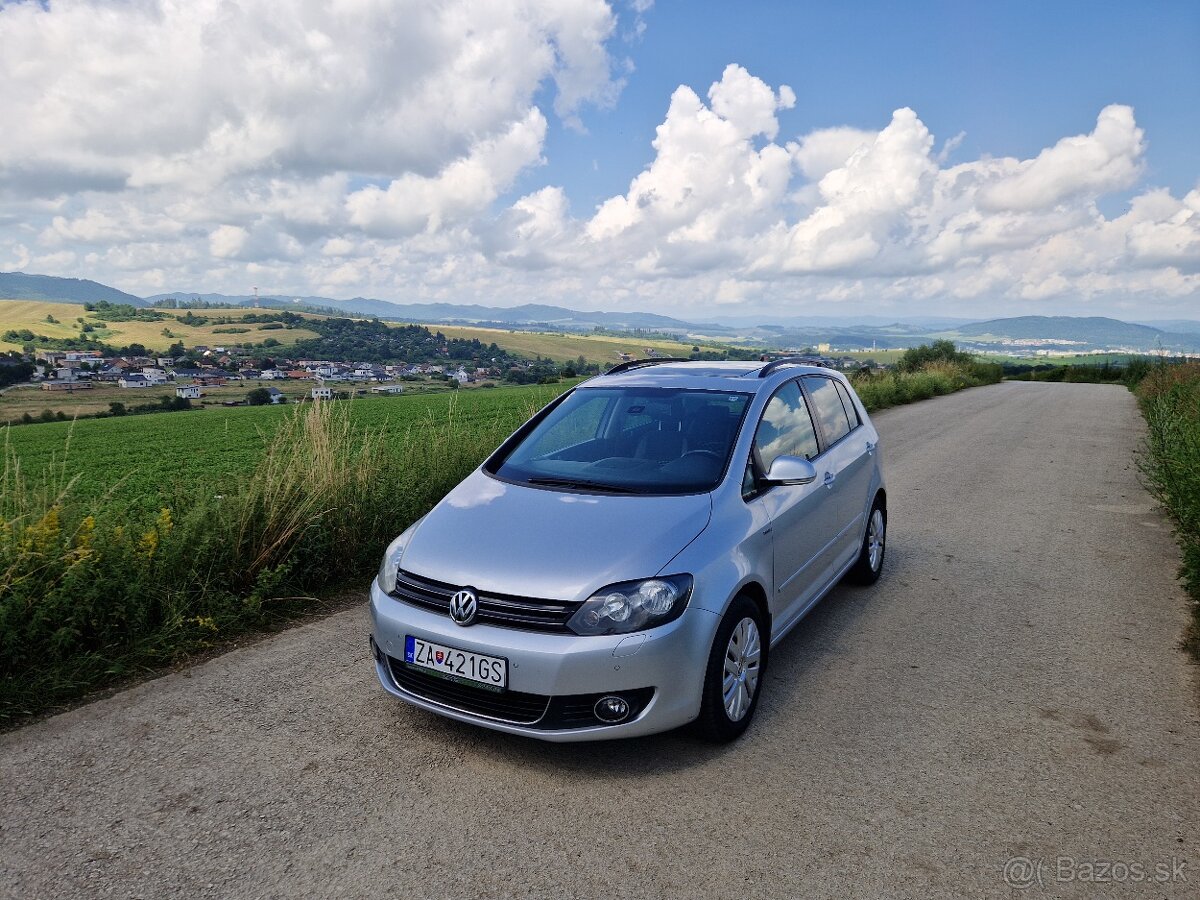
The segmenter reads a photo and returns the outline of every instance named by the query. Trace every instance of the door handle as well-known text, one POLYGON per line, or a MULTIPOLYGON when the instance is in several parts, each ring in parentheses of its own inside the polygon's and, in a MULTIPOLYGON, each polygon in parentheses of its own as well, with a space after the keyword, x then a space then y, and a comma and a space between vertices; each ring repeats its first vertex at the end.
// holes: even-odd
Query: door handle
POLYGON ((826 472, 824 478, 824 485, 831 488, 836 480, 836 476, 831 472, 826 472))
POLYGON ((868 441, 865 446, 867 454, 873 454, 876 448, 876 443, 868 441))

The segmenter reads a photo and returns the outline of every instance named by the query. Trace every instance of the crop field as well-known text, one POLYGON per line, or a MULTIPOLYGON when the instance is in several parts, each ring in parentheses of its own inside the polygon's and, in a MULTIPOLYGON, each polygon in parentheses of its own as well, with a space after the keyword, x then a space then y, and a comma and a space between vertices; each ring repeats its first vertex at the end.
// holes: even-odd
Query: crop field
MULTIPOLYGON (((74 493, 81 498, 108 497, 123 504, 155 509, 190 491, 200 480, 216 483, 241 478, 254 469, 281 422, 293 412, 287 405, 210 409, 19 426, 6 429, 5 440, 27 476, 38 477, 52 469, 61 480, 78 479, 74 493)), ((432 424, 444 425, 449 417, 468 432, 473 423, 510 423, 509 431, 569 385, 558 385, 451 391, 409 396, 363 398, 335 403, 349 407, 354 428, 379 434, 382 438, 417 431, 432 424)))
POLYGON ((440 331, 448 337, 479 340, 484 343, 495 343, 501 348, 527 357, 542 356, 560 362, 575 361, 581 354, 587 362, 612 365, 620 361, 619 354, 623 352, 638 357, 644 357, 646 348, 652 348, 666 355, 688 357, 694 344, 662 340, 619 337, 604 335, 582 335, 553 332, 514 331, 498 329, 433 324, 424 326, 435 332, 440 331))
MULTIPOLYGON (((197 326, 182 325, 178 320, 187 310, 155 310, 170 317, 164 320, 111 322, 98 320, 80 305, 36 301, 0 300, 0 335, 9 330, 28 329, 35 334, 53 338, 79 337, 78 319, 82 318, 95 329, 89 335, 107 344, 120 345, 139 343, 151 350, 161 351, 179 340, 186 346, 260 342, 272 336, 282 344, 317 337, 316 333, 305 329, 263 329, 263 323, 245 325, 250 330, 244 333, 223 333, 219 330, 237 326, 212 324, 197 326), (47 317, 54 318, 56 322, 47 322, 47 317)), ((194 310, 195 315, 240 318, 250 313, 270 310, 234 309, 194 310)), ((0 350, 21 350, 21 343, 0 341, 0 350)))

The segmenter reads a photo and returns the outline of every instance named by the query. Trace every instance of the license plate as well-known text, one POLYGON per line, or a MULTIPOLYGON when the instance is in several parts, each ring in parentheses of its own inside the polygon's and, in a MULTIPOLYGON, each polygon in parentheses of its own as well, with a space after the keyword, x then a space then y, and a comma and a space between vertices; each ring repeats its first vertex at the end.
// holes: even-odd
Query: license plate
POLYGON ((507 659, 457 649, 434 643, 409 635, 405 641, 405 663, 448 679, 496 691, 505 690, 507 683, 507 659))

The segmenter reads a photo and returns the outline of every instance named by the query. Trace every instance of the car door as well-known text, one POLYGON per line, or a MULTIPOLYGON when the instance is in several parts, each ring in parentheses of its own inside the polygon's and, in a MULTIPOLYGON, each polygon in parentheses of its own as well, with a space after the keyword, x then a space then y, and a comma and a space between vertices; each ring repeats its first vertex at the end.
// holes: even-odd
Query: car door
POLYGON ((816 430, 799 382, 794 380, 780 387, 768 402, 756 429, 747 482, 751 502, 761 504, 771 521, 774 559, 774 586, 771 607, 775 631, 783 630, 808 608, 833 573, 835 542, 840 517, 835 494, 822 484, 823 472, 818 464, 818 479, 811 484, 761 487, 761 479, 779 455, 792 455, 817 460, 821 451, 816 430))
POLYGON ((836 499, 838 510, 837 548, 835 554, 838 569, 850 562, 858 552, 867 492, 870 486, 874 446, 868 439, 868 430, 862 427, 861 419, 844 385, 830 377, 809 375, 802 379, 821 434, 823 471, 818 474, 836 499))

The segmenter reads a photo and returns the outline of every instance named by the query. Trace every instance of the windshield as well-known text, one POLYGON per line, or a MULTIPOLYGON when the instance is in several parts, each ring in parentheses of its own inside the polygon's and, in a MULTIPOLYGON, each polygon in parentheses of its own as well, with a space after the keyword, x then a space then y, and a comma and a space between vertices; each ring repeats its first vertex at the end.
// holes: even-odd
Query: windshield
POLYGON ((712 491, 722 479, 751 394, 667 388, 630 387, 626 388, 591 388, 574 391, 504 457, 487 468, 498 477, 514 482, 570 490, 649 494, 680 494, 712 491))

